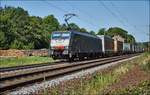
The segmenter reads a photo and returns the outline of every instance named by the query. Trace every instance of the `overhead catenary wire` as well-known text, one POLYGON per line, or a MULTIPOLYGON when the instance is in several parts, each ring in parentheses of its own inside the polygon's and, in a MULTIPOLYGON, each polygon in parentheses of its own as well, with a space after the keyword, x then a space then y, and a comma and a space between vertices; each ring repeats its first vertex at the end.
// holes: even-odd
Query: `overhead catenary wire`
POLYGON ((127 22, 125 23, 129 24, 124 26, 128 26, 128 25, 132 27, 136 30, 139 31, 139 30, 142 31, 144 30, 138 29, 136 25, 131 25, 133 24, 129 23, 128 19, 123 15, 121 13, 117 7, 113 2, 110 2, 110 3, 113 7, 120 17, 121 18, 127 22))
MULTIPOLYGON (((115 8, 115 5, 111 3, 114 8, 116 9, 116 12, 119 12, 118 14, 120 15, 121 17, 118 16, 113 11, 111 11, 111 9, 109 9, 109 7, 107 7, 104 3, 104 2, 102 2, 102 1, 98 0, 100 3, 111 15, 114 16, 114 18, 118 19, 118 20, 123 26, 128 26, 126 24, 124 24, 124 22, 121 20, 120 19, 125 19, 126 22, 127 22, 129 25, 130 26, 133 27, 135 30, 138 31, 140 34, 141 32, 139 32, 139 30, 142 31, 144 30, 138 29, 136 25, 132 25, 128 21, 128 19, 125 16, 122 17, 122 15, 121 14, 120 11, 117 8, 115 8), (121 18, 119 19, 119 18, 121 18)), ((135 33, 134 32, 132 32, 133 35, 135 35, 135 33)), ((146 34, 145 32, 144 34, 146 34)), ((144 26, 146 26, 144 25, 144 26)))
POLYGON ((58 10, 63 13, 69 13, 69 12, 59 7, 58 7, 55 5, 51 3, 46 0, 43 0, 45 3, 58 10))
POLYGON ((131 26, 136 30, 137 30, 135 26, 133 26, 129 23, 127 18, 121 14, 121 13, 115 5, 115 4, 112 3, 114 2, 110 2, 110 3, 115 10, 118 14, 120 18, 124 19, 126 21, 127 25, 124 25, 128 27, 128 25, 131 26))
POLYGON ((94 26, 95 28, 95 24, 94 24, 89 21, 82 18, 78 16, 77 18, 82 21, 89 24, 90 25, 94 26))
POLYGON ((119 14, 119 16, 123 19, 128 23, 129 23, 127 18, 121 14, 121 13, 113 2, 110 1, 110 3, 118 14, 119 14))
MULTIPOLYGON (((111 3, 114 8, 118 10, 115 11, 119 13, 118 14, 121 16, 119 17, 115 12, 111 11, 111 9, 104 4, 105 3, 99 0, 98 1, 100 2, 97 4, 101 4, 112 16, 120 22, 123 26, 127 26, 127 25, 123 23, 125 22, 121 19, 123 19, 127 22, 126 23, 130 24, 128 20, 125 16, 122 16, 120 12, 117 8, 113 3, 111 3)), ((65 14, 67 13, 71 13, 70 12, 62 8, 57 6, 57 5, 51 3, 46 0, 44 0, 46 4, 50 5, 50 7, 52 7, 56 9, 65 14)), ((93 23, 90 21, 84 18, 81 18, 80 16, 76 17, 81 21, 86 23, 94 27, 96 26, 100 27, 94 23, 93 23)), ((90 15, 86 12, 82 10, 78 9, 80 8, 75 8, 77 9, 83 14, 87 14, 86 17, 88 17, 94 19, 92 17, 94 16, 90 15)), ((134 28, 135 29, 139 31, 139 28, 138 30, 136 25, 129 25, 129 26, 134 28)), ((139 33, 141 33, 140 31, 139 33)), ((148 34, 150 34, 149 32, 148 34)), ((148 26, 149 28, 149 25, 148 26)), ((149 38, 150 40, 150 37, 149 38)))
MULTIPOLYGON (((121 13, 117 7, 113 2, 110 2, 113 7, 118 14, 119 14, 122 19, 124 19, 129 26, 125 25, 128 27, 131 26, 132 27, 139 33, 143 34, 143 31, 145 31, 136 27, 148 27, 148 25, 133 25, 130 23, 129 22, 127 18, 123 15, 121 13)), ((144 34, 148 35, 149 34, 144 32, 144 34)))
POLYGON ((112 10, 111 12, 111 9, 105 5, 103 1, 99 0, 98 0, 98 4, 102 5, 112 16, 116 19, 124 26, 125 26, 124 22, 120 19, 119 18, 112 10))
POLYGON ((93 27, 97 27, 95 26, 99 27, 99 26, 89 20, 90 19, 93 19, 93 16, 90 15, 86 12, 82 10, 81 10, 68 2, 68 4, 73 10, 76 9, 77 10, 82 14, 89 18, 89 19, 83 18, 82 19, 79 15, 78 18, 79 20, 80 18, 80 20, 85 22, 93 26, 93 27))
MULTIPOLYGON (((51 3, 46 0, 44 0, 48 5, 52 5, 50 6, 66 14, 67 13, 68 13, 70 12, 63 9, 62 8, 55 5, 51 3)), ((77 18, 82 21, 89 24, 90 25, 94 26, 92 27, 98 26, 99 28, 99 26, 84 18, 84 19, 78 16, 77 18)), ((85 17, 89 17, 89 19, 93 18, 93 16, 92 16, 86 12, 82 10, 80 10, 80 9, 76 7, 77 11, 78 10, 83 14, 87 16, 85 17)), ((101 1, 103 6, 115 17, 119 17, 114 13, 101 1)), ((119 19, 120 23, 122 23, 123 26, 125 26, 124 22, 120 20, 119 19)), ((73 6, 71 5, 70 5, 71 7, 73 6)))
MULTIPOLYGON (((64 9, 62 9, 62 8, 55 5, 51 3, 46 0, 44 0, 46 4, 51 5, 51 7, 52 7, 60 11, 65 14, 67 13, 71 13, 70 12, 64 9)), ((89 21, 88 20, 84 20, 84 19, 79 17, 78 15, 77 18, 81 21, 89 24, 90 25, 94 26, 95 28, 95 25, 89 21)))
MULTIPOLYGON (((82 14, 89 18, 90 19, 96 20, 96 21, 98 20, 94 18, 96 17, 94 17, 86 11, 84 9, 84 11, 70 3, 69 1, 68 4, 72 9, 77 10, 82 14)), ((92 22, 88 20, 85 21, 87 21, 93 25, 94 26, 98 26, 99 28, 99 26, 92 22)))

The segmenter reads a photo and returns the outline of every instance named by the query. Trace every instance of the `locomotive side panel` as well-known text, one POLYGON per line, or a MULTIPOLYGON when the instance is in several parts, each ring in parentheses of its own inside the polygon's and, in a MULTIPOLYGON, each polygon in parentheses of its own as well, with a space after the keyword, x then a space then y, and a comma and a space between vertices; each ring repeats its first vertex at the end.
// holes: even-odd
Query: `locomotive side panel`
POLYGON ((73 55, 79 55, 84 54, 84 56, 87 56, 91 54, 100 53, 102 52, 102 46, 101 39, 94 37, 88 36, 88 34, 79 33, 73 32, 72 31, 71 44, 70 42, 71 46, 71 50, 69 51, 71 51, 73 55))

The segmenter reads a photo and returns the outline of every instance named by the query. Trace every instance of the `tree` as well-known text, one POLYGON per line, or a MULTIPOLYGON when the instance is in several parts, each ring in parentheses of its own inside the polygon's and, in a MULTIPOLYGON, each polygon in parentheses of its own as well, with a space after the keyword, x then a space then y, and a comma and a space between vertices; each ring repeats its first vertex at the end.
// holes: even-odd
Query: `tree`
POLYGON ((0 29, 0 49, 5 48, 7 48, 5 44, 6 43, 5 38, 5 36, 4 31, 3 33, 0 29))
POLYGON ((43 48, 47 46, 45 43, 45 42, 44 38, 45 40, 44 36, 45 38, 43 31, 42 22, 42 18, 34 16, 31 16, 30 19, 29 23, 30 25, 29 24, 28 29, 30 32, 27 36, 26 34, 26 38, 30 41, 28 42, 33 43, 29 45, 33 45, 35 49, 43 48))
POLYGON ((130 35, 132 34, 127 34, 129 33, 125 30, 121 28, 117 27, 111 27, 113 28, 109 28, 107 31, 105 28, 100 29, 97 34, 98 35, 104 35, 105 32, 105 35, 111 36, 111 37, 119 35, 120 36, 124 38, 125 40, 125 42, 130 43, 135 43, 136 42, 134 36, 130 35))
POLYGON ((89 33, 93 35, 96 35, 94 31, 90 31, 89 33))
POLYGON ((121 37, 126 38, 127 36, 128 31, 127 33, 127 31, 122 29, 123 28, 116 27, 112 27, 114 28, 109 28, 107 31, 107 35, 111 36, 112 37, 116 35, 120 35, 121 37))
POLYGON ((89 32, 84 28, 80 28, 80 30, 78 31, 83 32, 89 32))
POLYGON ((143 42, 142 45, 142 47, 146 49, 147 47, 147 50, 149 46, 149 42, 143 42))
POLYGON ((45 48, 48 48, 49 47, 49 39, 50 39, 51 32, 58 30, 60 26, 58 20, 53 15, 49 15, 43 18, 43 27, 42 28, 43 28, 43 32, 42 32, 43 36, 42 36, 43 42, 42 43, 44 44, 44 47, 42 47, 43 48, 45 47, 45 48), (44 43, 43 42, 44 42, 44 43))
POLYGON ((134 37, 130 34, 128 34, 126 40, 126 42, 131 43, 135 43, 136 42, 134 37))
POLYGON ((80 31, 78 30, 80 30, 79 26, 74 23, 70 23, 69 26, 71 29, 72 30, 80 31))
MULTIPOLYGON (((29 23, 28 12, 19 7, 16 8, 12 7, 4 7, 6 8, 2 8, 1 11, 1 20, 0 18, 1 25, 0 30, 1 30, 0 32, 4 32, 3 33, 5 36, 5 38, 3 42, 5 42, 5 46, 1 47, 2 49, 15 48, 10 46, 14 46, 13 43, 14 45, 17 39, 17 42, 24 43, 22 44, 28 46, 28 43, 26 37, 25 39, 25 34, 29 33, 28 32, 26 28, 29 23)), ((20 49, 20 47, 16 47, 19 49, 20 49)))
POLYGON ((0 49, 7 49, 11 48, 22 49, 31 49, 36 48, 34 49, 44 48, 48 48, 49 46, 50 33, 53 31, 54 31, 58 30, 59 26, 59 23, 57 19, 52 15, 48 15, 48 16, 43 18, 34 16, 29 16, 28 12, 23 9, 19 7, 15 8, 16 7, 3 7, 5 8, 0 8, 1 17, 0 22, 1 22, 0 31, 0 37, 1 35, 0 42, 0 49))
MULTIPOLYGON (((54 17, 54 15, 49 15, 43 18, 36 16, 30 16, 27 11, 22 8, 18 7, 17 8, 13 7, 9 7, 5 6, 4 8, 2 7, 0 7, 0 17, 1 15, 0 23, 1 21, 0 30, 0 49, 7 49, 11 48, 20 49, 33 49, 48 48, 49 46, 49 42, 50 36, 52 31, 66 31, 68 28, 69 27, 64 24, 60 25, 57 19, 57 18, 54 17)), ((97 34, 99 35, 103 35, 104 33, 112 37, 116 35, 119 35, 126 39, 126 42, 134 43, 135 42, 135 38, 126 31, 118 27, 112 27, 114 28, 109 28, 106 32, 106 29, 104 28, 100 29, 97 34)), ((93 35, 95 35, 95 32, 93 31, 88 32, 85 28, 80 28, 77 24, 73 23, 70 23, 69 25, 73 31, 74 30, 81 32, 89 33, 93 35)))
POLYGON ((43 18, 43 27, 46 31, 51 32, 59 29, 59 23, 57 19, 52 15, 49 15, 43 18))
POLYGON ((118 27, 113 27, 115 28, 109 28, 106 33, 108 33, 106 34, 112 37, 116 35, 119 35, 125 39, 125 42, 130 43, 135 43, 136 42, 134 36, 133 37, 130 33, 129 35, 127 31, 123 29, 118 27))
POLYGON ((61 26, 60 24, 59 30, 61 31, 65 31, 69 28, 65 25, 67 24, 62 24, 61 26))
POLYGON ((104 35, 104 32, 106 35, 107 32, 105 28, 101 28, 101 30, 100 28, 97 34, 98 35, 104 35))

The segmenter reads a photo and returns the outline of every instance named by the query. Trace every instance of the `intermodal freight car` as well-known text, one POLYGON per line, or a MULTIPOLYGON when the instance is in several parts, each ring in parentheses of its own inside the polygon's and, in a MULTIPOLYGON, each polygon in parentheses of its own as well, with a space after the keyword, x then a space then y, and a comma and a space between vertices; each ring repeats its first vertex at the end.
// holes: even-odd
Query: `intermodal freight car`
POLYGON ((131 44, 129 43, 123 43, 123 53, 126 54, 132 53, 131 50, 131 44))
POLYGON ((109 56, 110 55, 111 56, 114 52, 114 41, 110 36, 102 35, 97 35, 102 41, 102 46, 103 56, 109 56))
POLYGON ((122 39, 122 42, 119 37, 114 37, 112 38, 108 36, 102 35, 100 36, 92 35, 88 33, 79 32, 71 30, 70 31, 66 31, 62 32, 63 31, 58 31, 52 32, 50 46, 50 52, 49 50, 50 56, 51 56, 55 59, 65 59, 72 60, 76 58, 81 59, 105 56, 110 56, 124 54, 131 53, 142 52, 143 49, 138 45, 134 44, 126 43, 124 43, 122 39))

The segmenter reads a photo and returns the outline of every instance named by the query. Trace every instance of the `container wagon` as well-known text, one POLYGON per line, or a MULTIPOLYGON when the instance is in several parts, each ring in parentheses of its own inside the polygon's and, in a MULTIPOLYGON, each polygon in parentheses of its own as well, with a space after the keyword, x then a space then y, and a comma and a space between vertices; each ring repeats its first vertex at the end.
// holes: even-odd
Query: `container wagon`
POLYGON ((123 54, 127 54, 131 53, 131 44, 129 43, 123 43, 123 54))
POLYGON ((123 42, 116 40, 114 40, 114 53, 118 55, 118 54, 122 54, 123 52, 123 42))
POLYGON ((114 52, 114 41, 110 36, 102 35, 97 35, 102 41, 102 46, 103 56, 112 56, 114 52))
POLYGON ((134 53, 135 51, 135 44, 131 44, 131 53, 134 53))

